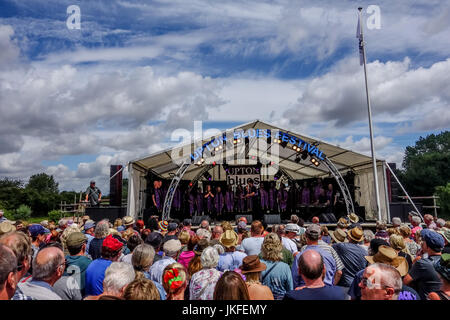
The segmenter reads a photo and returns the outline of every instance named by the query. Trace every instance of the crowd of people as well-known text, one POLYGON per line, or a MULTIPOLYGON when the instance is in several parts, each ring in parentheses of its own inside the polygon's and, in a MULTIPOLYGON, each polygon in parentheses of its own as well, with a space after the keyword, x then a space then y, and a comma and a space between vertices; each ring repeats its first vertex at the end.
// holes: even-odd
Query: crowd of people
POLYGON ((146 224, 129 216, 113 221, 104 220, 96 222, 85 216, 81 219, 62 219, 57 223, 49 221, 28 225, 22 221, 0 223, 0 300, 394 300, 448 300, 450 292, 450 223, 425 214, 423 224, 420 215, 410 212, 409 221, 403 222, 395 217, 389 225, 378 221, 375 232, 363 228, 354 214, 341 218, 332 232, 316 218, 307 226, 294 214, 289 223, 269 226, 257 220, 249 224, 243 216, 233 226, 228 220, 211 227, 208 220, 203 220, 197 229, 193 228, 190 219, 162 221, 153 215, 146 224))

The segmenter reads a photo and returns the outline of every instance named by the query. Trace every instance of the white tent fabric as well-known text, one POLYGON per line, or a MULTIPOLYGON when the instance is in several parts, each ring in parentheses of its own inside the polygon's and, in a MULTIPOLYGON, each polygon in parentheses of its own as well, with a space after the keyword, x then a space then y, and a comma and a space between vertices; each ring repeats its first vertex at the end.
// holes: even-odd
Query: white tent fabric
MULTIPOLYGON (((262 130, 267 129, 280 131, 296 137, 320 149, 343 175, 350 170, 356 174, 355 185, 360 188, 353 200, 365 207, 367 219, 377 219, 372 167, 371 157, 307 136, 283 129, 259 120, 256 120, 222 132, 235 132, 239 130, 258 129, 262 130)), ((141 214, 143 198, 139 194, 146 189, 145 176, 149 170, 165 179, 169 179, 177 172, 179 165, 172 160, 171 153, 173 149, 167 149, 140 159, 130 161, 129 166, 130 179, 127 214, 136 217, 141 214)), ((313 178, 321 178, 330 177, 330 173, 327 167, 322 163, 316 168, 308 159, 299 163, 294 162, 297 152, 291 148, 279 148, 279 166, 285 170, 292 178, 297 180, 313 178)), ((377 160, 379 187, 381 205, 382 219, 387 220, 389 216, 389 206, 386 199, 385 178, 383 173, 384 161, 377 160)), ((183 180, 193 180, 203 168, 192 164, 183 176, 183 180)), ((226 173, 222 166, 217 166, 209 171, 215 181, 226 179, 226 173)), ((196 141, 187 146, 192 152, 196 147, 212 140, 210 137, 201 141, 196 141)), ((272 139, 272 143, 268 148, 269 152, 274 143, 272 139)))

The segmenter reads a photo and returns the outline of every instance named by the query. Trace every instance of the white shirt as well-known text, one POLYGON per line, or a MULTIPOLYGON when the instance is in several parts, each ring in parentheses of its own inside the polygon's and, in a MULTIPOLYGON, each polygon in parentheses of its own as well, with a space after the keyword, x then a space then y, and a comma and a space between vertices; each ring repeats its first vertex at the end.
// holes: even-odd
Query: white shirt
POLYGON ((297 246, 294 241, 293 241, 290 239, 285 237, 281 237, 282 241, 282 245, 287 249, 293 254, 298 251, 297 246))

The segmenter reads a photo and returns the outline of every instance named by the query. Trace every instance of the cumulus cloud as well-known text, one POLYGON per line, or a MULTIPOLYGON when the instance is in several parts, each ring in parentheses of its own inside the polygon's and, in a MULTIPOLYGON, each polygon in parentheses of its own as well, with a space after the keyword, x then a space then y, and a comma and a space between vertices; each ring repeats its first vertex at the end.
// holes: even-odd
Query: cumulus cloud
MULTIPOLYGON (((440 105, 439 111, 447 115, 450 102, 450 59, 443 61, 437 62, 428 68, 412 68, 410 59, 406 58, 402 61, 391 61, 384 63, 376 60, 368 65, 370 92, 373 115, 386 118, 392 118, 399 114, 410 117, 404 120, 417 120, 431 110, 435 110, 436 105, 440 105), (414 108, 421 111, 418 113, 408 113, 414 108)), ((363 75, 363 71, 356 61, 345 59, 340 62, 327 74, 310 80, 298 99, 298 103, 285 112, 284 116, 294 125, 305 121, 331 121, 338 127, 362 120, 367 118, 367 111, 363 75)), ((450 123, 445 116, 439 123, 441 127, 448 127, 450 123)))

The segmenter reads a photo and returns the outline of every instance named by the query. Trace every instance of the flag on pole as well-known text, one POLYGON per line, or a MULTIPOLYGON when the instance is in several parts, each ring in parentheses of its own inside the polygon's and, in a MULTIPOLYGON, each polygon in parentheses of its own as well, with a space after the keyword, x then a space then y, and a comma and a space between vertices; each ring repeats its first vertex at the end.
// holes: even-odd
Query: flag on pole
POLYGON ((363 65, 364 61, 363 44, 363 38, 361 24, 361 15, 358 15, 358 20, 356 36, 359 40, 359 49, 360 61, 360 65, 363 65))

